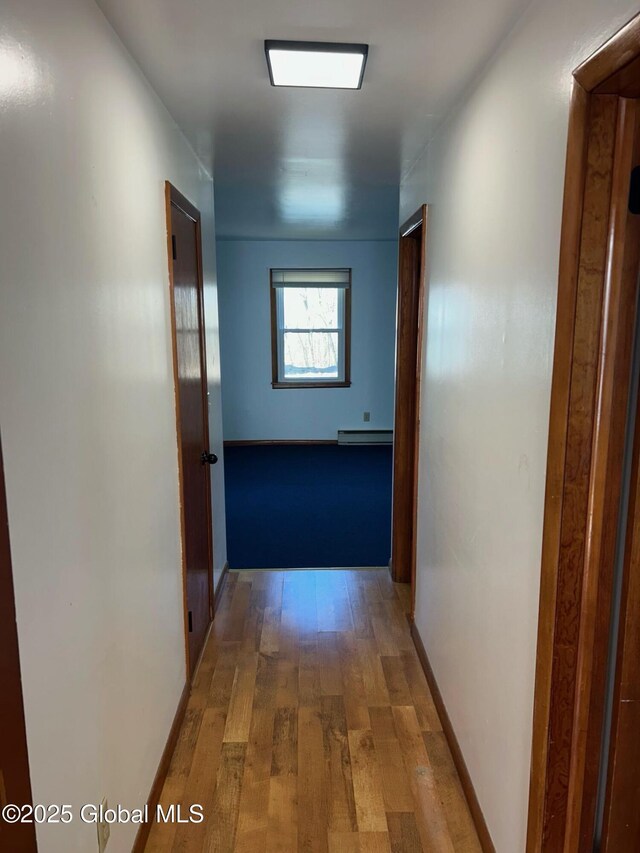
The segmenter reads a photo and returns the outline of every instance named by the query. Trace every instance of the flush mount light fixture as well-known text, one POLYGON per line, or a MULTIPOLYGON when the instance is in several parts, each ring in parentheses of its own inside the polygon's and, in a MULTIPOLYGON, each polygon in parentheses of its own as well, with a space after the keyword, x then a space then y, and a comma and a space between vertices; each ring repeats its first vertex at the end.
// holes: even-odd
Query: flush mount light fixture
POLYGON ((369 45, 359 44, 265 40, 265 52, 272 86, 351 89, 361 89, 369 45))

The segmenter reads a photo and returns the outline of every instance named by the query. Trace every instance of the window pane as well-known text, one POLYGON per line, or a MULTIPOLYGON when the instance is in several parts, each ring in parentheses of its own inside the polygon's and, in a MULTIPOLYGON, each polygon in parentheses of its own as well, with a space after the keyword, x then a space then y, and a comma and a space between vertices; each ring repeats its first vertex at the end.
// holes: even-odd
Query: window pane
POLYGON ((284 332, 284 378, 292 380, 335 380, 339 378, 339 336, 337 332, 284 332))
POLYGON ((307 329, 322 328, 338 328, 338 311, 339 289, 326 287, 315 288, 311 287, 284 287, 283 292, 284 322, 284 329, 299 328, 307 329))

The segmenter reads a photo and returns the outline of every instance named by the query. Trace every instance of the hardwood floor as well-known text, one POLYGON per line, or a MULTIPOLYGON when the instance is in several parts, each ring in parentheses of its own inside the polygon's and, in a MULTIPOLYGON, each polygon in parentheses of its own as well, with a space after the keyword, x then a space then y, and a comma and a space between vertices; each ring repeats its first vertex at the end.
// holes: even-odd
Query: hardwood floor
POLYGON ((194 802, 204 807, 205 822, 198 824, 153 824, 146 848, 147 853, 178 851, 218 853, 420 853, 474 853, 481 849, 442 729, 408 630, 409 586, 392 583, 386 570, 332 571, 230 571, 189 702, 185 720, 160 799, 161 805, 182 804, 183 815, 194 802))

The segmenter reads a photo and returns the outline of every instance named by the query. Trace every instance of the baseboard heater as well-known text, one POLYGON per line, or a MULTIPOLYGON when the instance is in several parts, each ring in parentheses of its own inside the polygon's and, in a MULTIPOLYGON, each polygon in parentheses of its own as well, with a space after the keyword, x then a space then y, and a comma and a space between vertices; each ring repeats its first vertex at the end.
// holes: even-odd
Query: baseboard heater
POLYGON ((389 444, 393 444, 393 430, 338 430, 337 437, 339 445, 368 445, 389 444))

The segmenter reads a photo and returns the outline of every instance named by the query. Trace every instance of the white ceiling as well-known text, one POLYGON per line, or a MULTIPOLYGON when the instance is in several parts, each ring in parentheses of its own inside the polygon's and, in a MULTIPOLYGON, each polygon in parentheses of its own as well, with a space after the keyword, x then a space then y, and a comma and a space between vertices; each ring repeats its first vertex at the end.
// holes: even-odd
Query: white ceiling
POLYGON ((529 0, 180 0, 98 0, 99 4, 204 163, 214 173, 218 236, 270 238, 391 238, 396 234, 398 187, 402 176, 415 161, 436 125, 509 28, 529 0), (362 90, 352 91, 271 88, 262 45, 265 38, 369 43, 369 55, 362 90))

